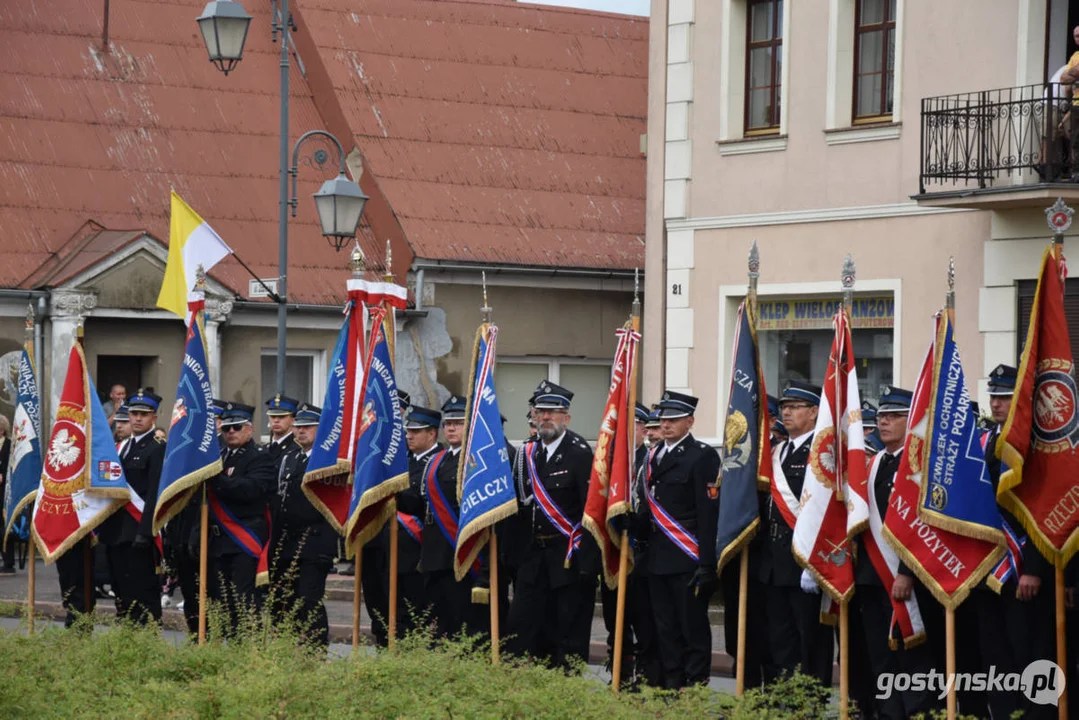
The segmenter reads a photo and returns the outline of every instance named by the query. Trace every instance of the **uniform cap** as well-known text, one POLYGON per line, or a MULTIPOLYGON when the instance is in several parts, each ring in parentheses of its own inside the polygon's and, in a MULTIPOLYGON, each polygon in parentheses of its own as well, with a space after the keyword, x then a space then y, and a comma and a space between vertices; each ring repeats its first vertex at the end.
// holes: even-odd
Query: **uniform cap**
POLYGON ((139 388, 133 396, 127 399, 126 404, 130 412, 132 410, 157 412, 161 402, 162 398, 151 391, 139 388))
POLYGON ((267 411, 267 416, 280 416, 295 415, 299 405, 299 401, 295 399, 281 394, 278 394, 266 401, 267 411))
POLYGON ((399 388, 396 390, 398 398, 400 407, 403 412, 411 405, 411 398, 409 393, 399 388))
POLYGON ((804 382, 791 380, 779 400, 780 405, 786 402, 807 402, 819 406, 822 387, 804 382))
POLYGON ((461 420, 465 419, 466 401, 462 396, 451 395, 441 408, 441 421, 452 420, 461 420))
POLYGON ((659 427, 660 423, 660 416, 658 407, 658 403, 653 406, 651 411, 650 411, 648 419, 645 424, 645 428, 652 428, 659 427))
POLYGON ((1015 367, 1003 364, 999 364, 989 373, 988 388, 988 394, 991 396, 1009 396, 1014 394, 1017 377, 1017 370, 1015 367))
POLYGON ((442 415, 439 411, 418 406, 411 406, 405 420, 405 430, 437 429, 441 425, 442 415))
POLYGON ((209 409, 212 414, 219 418, 221 417, 226 403, 227 401, 217 398, 213 398, 209 409))
POLYGON ((548 380, 544 380, 538 386, 533 396, 534 400, 533 406, 537 409, 569 409, 574 393, 548 380))
POLYGON ((321 416, 321 408, 312 404, 304 402, 299 405, 297 411, 294 426, 300 427, 315 426, 319 424, 321 416))
POLYGON ((226 402, 222 409, 222 426, 239 425, 252 422, 255 410, 253 406, 248 405, 236 402, 226 402))
POLYGON ((648 407, 638 401, 635 406, 635 422, 647 423, 649 419, 650 413, 648 407))
POLYGON ((696 397, 672 391, 665 391, 656 407, 661 419, 674 419, 692 416, 699 401, 696 397))
POLYGON ((877 415, 895 413, 909 413, 912 399, 912 392, 904 389, 890 386, 885 386, 882 391, 877 412, 877 415))
POLYGON ((773 417, 778 417, 779 413, 779 399, 771 395, 767 395, 767 407, 769 415, 773 417))
POLYGON ((862 425, 863 429, 872 428, 877 428, 877 408, 870 400, 863 400, 861 405, 862 425))
POLYGON ((113 421, 127 422, 130 420, 128 412, 130 407, 125 403, 120 406, 116 411, 113 416, 113 421))

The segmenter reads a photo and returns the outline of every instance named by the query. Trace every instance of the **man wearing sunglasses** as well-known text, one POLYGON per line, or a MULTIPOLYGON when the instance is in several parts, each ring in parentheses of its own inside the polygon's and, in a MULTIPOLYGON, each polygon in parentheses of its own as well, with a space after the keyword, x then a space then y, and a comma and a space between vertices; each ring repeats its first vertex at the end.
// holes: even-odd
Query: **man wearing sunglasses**
POLYGON ((222 471, 208 482, 208 500, 210 505, 208 594, 211 599, 223 605, 228 613, 231 631, 235 631, 242 613, 256 607, 256 577, 260 554, 268 539, 268 502, 276 491, 276 469, 269 452, 252 440, 254 407, 238 403, 225 403, 222 414, 222 471))

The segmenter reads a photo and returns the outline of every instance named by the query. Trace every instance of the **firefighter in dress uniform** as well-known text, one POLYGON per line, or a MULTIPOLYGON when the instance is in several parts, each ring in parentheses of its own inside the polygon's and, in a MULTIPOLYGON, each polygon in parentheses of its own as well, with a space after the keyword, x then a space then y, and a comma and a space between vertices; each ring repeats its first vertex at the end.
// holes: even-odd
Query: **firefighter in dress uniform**
POLYGON ((157 561, 152 529, 153 515, 165 453, 165 444, 155 438, 155 425, 161 397, 141 388, 126 402, 132 435, 121 443, 119 455, 127 482, 143 506, 140 511, 135 501, 110 515, 98 528, 98 539, 105 546, 112 580, 111 587, 116 596, 118 617, 142 624, 161 621, 161 589, 157 577, 157 561))
POLYGON ((442 418, 440 411, 411 405, 405 418, 406 441, 409 449, 409 487, 397 494, 397 530, 399 534, 397 635, 401 638, 417 626, 416 618, 426 610, 428 604, 424 590, 424 577, 420 570, 426 506, 423 494, 423 478, 430 462, 444 447, 436 441, 442 418))
MULTIPOLYGON (((833 673, 834 643, 832 629, 820 622, 821 606, 820 590, 809 573, 805 574, 792 553, 793 529, 770 492, 765 501, 762 513, 763 537, 751 546, 751 564, 755 569, 756 578, 764 587, 770 661, 765 682, 771 682, 781 673, 793 674, 797 670, 816 678, 826 687, 830 687, 833 673)), ((782 493, 796 504, 801 495, 819 407, 821 387, 792 380, 779 399, 781 418, 789 439, 773 447, 773 467, 776 485, 790 491, 782 493)))
POLYGON ((648 579, 650 603, 657 633, 659 655, 663 673, 662 688, 677 689, 694 684, 707 684, 711 669, 712 638, 708 615, 708 600, 719 587, 715 551, 718 510, 718 478, 720 459, 714 448, 695 439, 691 433, 698 398, 667 390, 657 406, 662 441, 650 450, 639 491, 638 512, 644 514, 649 521, 648 579))
POLYGON ((302 491, 303 479, 321 416, 321 408, 303 402, 298 407, 293 426, 297 449, 286 454, 281 461, 272 514, 271 576, 275 622, 295 620, 299 633, 324 651, 329 645, 328 621, 324 600, 327 576, 332 568, 338 534, 302 491))
POLYGON ((542 381, 534 394, 533 416, 538 436, 519 449, 513 469, 518 492, 522 549, 515 579, 514 596, 509 609, 507 649, 514 655, 528 654, 559 667, 568 668, 572 658, 587 660, 596 595, 596 583, 600 569, 598 547, 581 526, 594 452, 581 436, 568 429, 573 392, 552 382, 542 381))
MULTIPOLYGON (((985 668, 995 664, 998 673, 1023 671, 1034 660, 1055 658, 1054 570, 1037 549, 1018 519, 1002 506, 1000 512, 1007 529, 1022 547, 1019 566, 1003 582, 999 595, 986 587, 979 587, 970 597, 976 609, 981 665, 985 668)), ((1010 411, 1018 372, 1014 366, 1000 364, 990 372, 988 386, 991 413, 996 425, 988 434, 984 445, 989 475, 995 490, 1007 468, 993 452, 1010 411)), ((1018 710, 1023 711, 1025 719, 1056 716, 1056 707, 1028 703, 1020 692, 988 692, 988 703, 994 717, 1006 717, 1018 710)))
MULTIPOLYGON (((856 589, 852 603, 852 620, 862 628, 858 639, 864 639, 864 647, 868 657, 869 677, 874 679, 885 673, 929 673, 935 665, 931 646, 919 638, 920 644, 905 649, 900 632, 892 633, 893 590, 901 595, 897 600, 909 600, 914 581, 912 572, 901 564, 895 579, 889 574, 882 579, 868 553, 865 535, 873 531, 866 529, 857 539, 855 574, 856 589)), ((869 490, 871 494, 871 513, 875 510, 882 523, 888 507, 905 439, 912 396, 910 391, 894 387, 885 387, 881 394, 879 408, 875 410, 875 424, 883 448, 870 460, 869 490)), ((886 699, 875 698, 875 681, 872 689, 859 703, 868 712, 872 708, 880 720, 902 720, 918 713, 927 713, 939 706, 934 693, 924 690, 895 691, 886 699)), ((928 593, 918 593, 918 613, 926 616, 940 609, 928 593)))
POLYGON ((296 451, 298 447, 292 430, 299 401, 283 394, 278 394, 266 401, 268 423, 271 437, 269 442, 265 447, 276 469, 283 456, 296 451))
MULTIPOLYGON (((261 550, 269 538, 269 503, 276 491, 276 467, 268 450, 256 444, 252 438, 254 407, 240 403, 227 402, 222 412, 222 471, 207 482, 208 499, 210 504, 208 536, 209 574, 207 581, 208 597, 222 606, 228 614, 229 631, 236 631, 241 615, 257 608, 256 580, 261 550)), ((198 527, 195 527, 190 545, 198 548, 198 527)))

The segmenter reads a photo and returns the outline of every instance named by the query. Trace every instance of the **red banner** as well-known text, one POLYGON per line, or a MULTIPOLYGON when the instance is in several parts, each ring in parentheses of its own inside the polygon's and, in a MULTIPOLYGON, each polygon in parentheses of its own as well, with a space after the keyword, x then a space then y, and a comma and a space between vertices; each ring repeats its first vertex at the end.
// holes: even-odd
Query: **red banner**
POLYGON ((1047 248, 1044 253, 1025 344, 1010 412, 995 451, 1004 464, 997 492, 999 502, 1019 519, 1041 553, 1058 568, 1064 568, 1079 546, 1079 446, 1079 411, 1070 342, 1063 302, 1065 274, 1063 260, 1047 248))

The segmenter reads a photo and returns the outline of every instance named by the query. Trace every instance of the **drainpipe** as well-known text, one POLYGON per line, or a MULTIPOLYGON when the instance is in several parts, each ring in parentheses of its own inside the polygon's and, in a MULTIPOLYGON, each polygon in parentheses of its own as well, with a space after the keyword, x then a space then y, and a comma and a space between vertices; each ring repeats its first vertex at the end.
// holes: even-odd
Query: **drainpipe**
POLYGON ((423 308, 424 271, 426 270, 422 267, 416 271, 415 294, 415 310, 420 312, 423 308))

